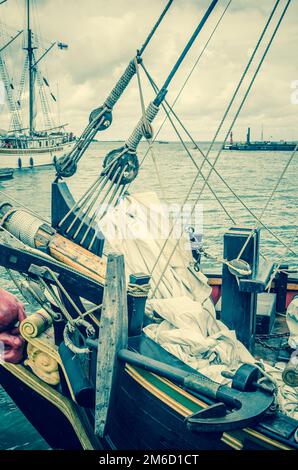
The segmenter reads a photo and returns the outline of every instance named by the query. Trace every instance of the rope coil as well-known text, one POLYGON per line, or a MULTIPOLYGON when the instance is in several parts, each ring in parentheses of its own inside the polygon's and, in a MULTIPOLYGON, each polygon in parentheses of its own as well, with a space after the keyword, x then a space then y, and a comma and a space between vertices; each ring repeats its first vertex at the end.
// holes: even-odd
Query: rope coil
POLYGON ((138 298, 147 298, 150 290, 151 288, 150 284, 139 285, 131 283, 128 284, 127 292, 130 296, 138 298))
MULTIPOLYGON (((142 116, 134 130, 131 135, 125 143, 126 147, 131 151, 135 152, 144 134, 144 120, 143 116, 142 116)), ((157 114, 159 110, 159 107, 157 106, 152 102, 151 102, 148 107, 146 111, 146 120, 150 124, 152 123, 157 114)))
MULTIPOLYGON (((79 347, 75 345, 71 339, 71 335, 73 334, 75 330, 75 326, 70 324, 69 322, 68 322, 65 327, 63 332, 63 336, 65 344, 74 354, 87 354, 90 352, 89 348, 85 347, 79 347)), ((86 333, 88 337, 94 337, 95 335, 95 329, 89 323, 84 320, 80 318, 74 321, 76 326, 84 326, 86 329, 86 333)))
MULTIPOLYGON (((9 215, 9 221, 6 216, 7 223, 7 227, 10 233, 18 238, 22 242, 32 248, 35 248, 35 238, 36 234, 40 228, 44 224, 38 218, 27 212, 22 210, 12 210, 9 215)), ((4 222, 2 219, 2 223, 4 222)))
POLYGON ((104 104, 104 106, 106 106, 110 109, 112 109, 119 99, 132 79, 136 72, 136 68, 134 63, 134 59, 129 62, 129 63, 123 74, 109 95, 104 104))

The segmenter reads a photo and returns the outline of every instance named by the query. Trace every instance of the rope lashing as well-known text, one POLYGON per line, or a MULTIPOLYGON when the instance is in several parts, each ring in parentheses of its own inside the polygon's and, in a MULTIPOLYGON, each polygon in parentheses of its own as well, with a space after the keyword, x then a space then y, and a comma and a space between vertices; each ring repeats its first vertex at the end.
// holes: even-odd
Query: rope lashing
POLYGON ((142 132, 145 138, 148 140, 152 139, 153 135, 153 129, 146 116, 146 111, 143 93, 141 80, 138 63, 135 57, 135 62, 134 60, 136 70, 138 85, 140 100, 143 119, 143 125, 142 132))
POLYGON ((112 110, 115 105, 118 101, 133 77, 135 75, 136 71, 135 60, 138 62, 140 59, 139 55, 136 59, 132 59, 129 63, 123 74, 112 90, 109 95, 105 101, 104 106, 105 106, 109 109, 112 110))
POLYGON ((130 296, 138 298, 147 298, 150 290, 151 288, 150 284, 139 285, 131 283, 128 284, 127 292, 130 296))
MULTIPOLYGON (((70 177, 76 172, 78 163, 94 138, 97 133, 106 129, 112 124, 112 110, 123 94, 136 72, 135 60, 133 58, 129 63, 122 75, 106 99, 101 107, 97 108, 90 113, 89 119, 89 123, 83 132, 81 136, 69 154, 65 155, 56 161, 56 174, 57 178, 70 177)), ((169 0, 163 10, 146 39, 140 50, 137 51, 136 61, 140 63, 142 55, 173 2, 173 0, 169 0)))
POLYGON ((245 261, 240 259, 239 261, 238 259, 232 260, 227 260, 220 257, 219 257, 213 253, 210 252, 203 248, 199 248, 198 250, 200 254, 207 258, 207 259, 211 259, 216 261, 227 266, 232 274, 238 277, 246 277, 250 275, 252 273, 250 265, 245 261))
MULTIPOLYGON (((167 77, 164 83, 154 101, 150 103, 146 110, 144 117, 142 116, 130 137, 128 139, 125 143, 124 148, 127 148, 127 154, 135 153, 140 142, 144 134, 144 118, 145 116, 145 121, 151 124, 159 111, 160 106, 164 100, 171 82, 192 46, 219 0, 213 0, 210 4, 198 25, 193 33, 187 43, 167 77)), ((123 147, 119 149, 111 152, 107 156, 105 161, 109 161, 110 156, 116 157, 117 152, 123 152, 123 147)))
POLYGON ((73 147, 69 154, 63 156, 56 160, 55 165, 57 178, 66 177, 71 177, 76 172, 77 168, 77 164, 80 159, 83 155, 99 130, 103 130, 110 126, 111 119, 111 115, 107 117, 108 109, 103 107, 99 113, 98 109, 97 109, 93 119, 89 124, 83 133, 73 147))
MULTIPOLYGON (((144 120, 143 116, 142 116, 134 130, 131 135, 127 140, 125 144, 129 151, 135 152, 141 140, 144 135, 144 120)), ((147 123, 151 124, 155 118, 159 110, 159 106, 158 106, 153 102, 151 102, 146 110, 145 116, 146 122, 147 123)))
POLYGON ((80 318, 74 321, 75 325, 75 326, 72 324, 68 322, 65 326, 63 333, 63 337, 65 345, 75 354, 88 354, 90 351, 88 347, 79 347, 75 345, 71 338, 71 336, 76 331, 74 330, 80 326, 81 326, 85 328, 87 337, 91 339, 95 337, 95 330, 91 324, 80 318))
MULTIPOLYGON (((142 137, 144 130, 141 119, 136 129, 125 146, 108 153, 104 161, 104 167, 99 178, 97 179, 80 199, 60 221, 60 228, 70 215, 75 213, 75 217, 67 228, 65 233, 69 233, 79 217, 84 213, 83 218, 73 237, 74 238, 78 235, 85 221, 98 199, 98 194, 102 192, 108 181, 110 179, 112 183, 109 188, 104 197, 105 199, 112 188, 115 181, 120 184, 126 184, 136 177, 138 169, 138 162, 133 148, 128 149, 128 144, 132 147, 137 146, 142 137), (115 172, 119 172, 119 167, 122 173, 115 179, 115 172)), ((153 120, 159 109, 151 104, 148 109, 148 119, 146 113, 146 122, 153 120)), ((86 232, 80 242, 83 244, 88 234, 86 232)), ((100 204, 103 205, 104 200, 100 200, 100 204)), ((96 217, 93 215, 92 223, 96 217)), ((89 225, 88 232, 92 228, 89 225)), ((119 201, 116 199, 115 204, 119 201)))

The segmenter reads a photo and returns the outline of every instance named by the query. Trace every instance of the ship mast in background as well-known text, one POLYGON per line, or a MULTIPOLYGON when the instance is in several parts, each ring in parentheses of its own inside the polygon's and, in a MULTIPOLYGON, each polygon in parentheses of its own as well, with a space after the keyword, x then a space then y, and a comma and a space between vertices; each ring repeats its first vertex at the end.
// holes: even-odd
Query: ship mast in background
POLYGON ((53 165, 58 158, 68 152, 75 141, 74 133, 65 131, 65 125, 56 126, 52 114, 46 91, 48 92, 52 100, 58 102, 52 91, 48 80, 41 72, 39 64, 56 45, 62 50, 68 48, 67 44, 54 41, 45 50, 41 44, 41 53, 37 58, 34 51, 39 48, 39 40, 31 29, 36 5, 28 0, 24 0, 25 12, 25 43, 23 47, 25 54, 25 59, 17 93, 12 79, 8 72, 3 52, 22 32, 22 31, 10 38, 6 44, 0 47, 0 77, 4 84, 8 108, 11 114, 11 122, 9 131, 1 131, 0 140, 0 169, 31 168, 38 166, 53 165), (26 87, 28 91, 28 124, 23 125, 22 114, 22 98, 26 87), (40 131, 40 123, 36 123, 37 110, 36 105, 39 97, 41 113, 43 120, 43 127, 40 131), (38 86, 38 97, 36 87, 38 86))
POLYGON ((28 57, 29 91, 29 131, 30 135, 34 134, 35 108, 34 104, 35 100, 35 82, 36 70, 34 64, 34 50, 38 47, 33 47, 32 42, 32 34, 30 22, 30 0, 26 0, 27 20, 27 47, 24 49, 27 50, 28 57))

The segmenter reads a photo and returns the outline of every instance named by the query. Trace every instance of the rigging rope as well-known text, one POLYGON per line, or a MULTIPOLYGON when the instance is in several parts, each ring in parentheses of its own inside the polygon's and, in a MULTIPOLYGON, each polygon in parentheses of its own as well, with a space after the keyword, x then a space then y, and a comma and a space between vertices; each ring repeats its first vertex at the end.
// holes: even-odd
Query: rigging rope
MULTIPOLYGON (((200 173, 201 177, 205 180, 205 178, 199 166, 193 157, 189 149, 183 139, 173 120, 170 115, 171 112, 180 125, 200 151, 203 157, 205 158, 204 154, 197 144, 195 142, 190 134, 178 116, 171 107, 167 100, 165 100, 163 105, 162 105, 165 112, 168 116, 167 116, 184 149, 191 160, 200 173)), ((213 189, 211 185, 207 182, 208 188, 216 200, 222 208, 231 221, 235 224, 235 221, 232 216, 227 210, 222 202, 213 189)), ((143 67, 147 76, 155 92, 158 93, 159 89, 151 76, 144 65, 143 67)))
MULTIPOLYGON (((287 10, 291 0, 288 0, 286 5, 283 10, 281 15, 262 56, 242 100, 234 117, 219 151, 212 165, 201 190, 193 206, 192 211, 193 212, 195 206, 200 199, 206 185, 206 180, 208 181, 224 147, 226 141, 241 111, 258 73, 263 63, 278 30, 287 10)), ((253 60, 273 17, 280 0, 277 0, 261 35, 250 58, 248 63, 239 82, 217 130, 207 153, 208 157, 221 128, 234 101, 253 60)), ((183 231, 174 247, 162 272, 154 292, 153 293, 153 297, 160 281, 168 266, 183 234, 183 231)), ((199 173, 198 172, 187 194, 184 204, 186 203, 199 177, 199 173)), ((158 263, 160 258, 160 254, 155 263, 151 272, 151 276, 158 263)), ((163 245, 162 252, 163 252, 167 243, 167 239, 163 245)), ((174 229, 174 225, 173 224, 172 233, 174 229)))
MULTIPOLYGON (((267 200, 259 218, 260 221, 263 217, 278 188, 278 187, 289 167, 293 159, 296 154, 298 147, 298 143, 295 147, 295 148, 287 162, 276 183, 273 188, 267 200)), ((246 248, 254 233, 254 229, 252 229, 249 235, 243 245, 238 255, 237 259, 239 260, 246 248)))
MULTIPOLYGON (((186 145, 181 136, 171 117, 170 118, 170 113, 172 114, 190 139, 193 144, 194 144, 210 167, 213 165, 198 145, 175 111, 173 109, 166 99, 163 108, 170 122, 186 152, 191 159, 196 168, 199 170, 202 177, 205 182, 205 178, 200 168, 196 162, 189 149, 186 145)), ((259 224, 259 226, 263 228, 269 232, 273 237, 283 245, 286 246, 282 239, 276 234, 266 225, 261 221, 261 217, 258 217, 235 192, 225 179, 224 179, 216 168, 213 168, 213 170, 227 188, 235 197, 240 203, 250 214, 259 224)), ((227 215, 234 225, 237 224, 235 220, 212 188, 208 182, 206 182, 208 188, 211 192, 225 213, 227 215)), ((156 92, 158 88, 153 79, 144 65, 143 63, 142 66, 147 76, 149 81, 156 92)))
MULTIPOLYGON (((23 281, 19 282, 15 277, 10 269, 6 268, 6 271, 15 285, 23 296, 25 300, 31 302, 31 300, 28 300, 24 292, 25 289, 34 299, 53 319, 53 321, 61 321, 62 319, 61 312, 64 316, 67 322, 63 333, 66 344, 73 352, 79 354, 88 353, 90 349, 83 347, 77 347, 70 338, 70 334, 74 332, 77 327, 82 326, 86 329, 86 333, 88 337, 94 337, 95 333, 95 330, 91 323, 85 320, 85 317, 101 309, 102 304, 96 305, 89 309, 82 312, 73 300, 59 280, 56 274, 49 267, 43 267, 51 277, 58 291, 58 295, 52 286, 47 284, 42 276, 37 276, 37 283, 42 291, 38 292, 31 285, 27 277, 21 274, 23 281), (68 311, 62 299, 62 293, 77 314, 77 318, 73 318, 68 311), (47 304, 54 302, 61 313, 57 313, 54 309, 47 304), (50 299, 47 298, 44 292, 48 292, 50 299)), ((85 340, 85 339, 79 329, 78 331, 79 335, 85 340)), ((7 234, 11 236, 10 232, 5 229, 4 230, 7 234)))
MULTIPOLYGON (((221 175, 215 167, 212 168, 214 172, 231 192, 236 199, 263 228, 268 231, 268 233, 281 243, 282 245, 286 246, 282 239, 276 234, 267 226, 261 222, 257 215, 253 212, 231 187, 227 182, 221 175)), ((202 55, 201 53, 194 65, 191 71, 174 101, 171 107, 168 102, 165 101, 165 104, 169 107, 170 111, 174 116, 177 120, 192 142, 200 152, 204 158, 207 163, 212 167, 212 164, 205 153, 204 154, 200 148, 174 111, 173 108, 182 91, 191 75, 194 69, 202 55)), ((225 13, 231 2, 230 1, 226 8, 208 40, 204 47, 202 53, 205 49, 216 29, 225 13)), ((214 193, 214 195, 219 203, 226 214, 231 220, 234 223, 231 215, 225 208, 222 202, 214 193)), ((158 130, 153 141, 155 141, 164 124, 169 117, 169 113, 166 112, 166 116, 158 130)), ((143 63, 142 62, 142 66, 151 84, 152 76, 151 78, 149 74, 143 63)), ((140 165, 140 168, 143 163, 148 153, 149 149, 148 149, 144 156, 140 165)), ((188 149, 185 149, 192 160, 194 162, 193 158, 188 149)), ((181 140, 177 132, 176 132, 180 140, 181 140)), ((194 163, 197 168, 199 167, 194 163)), ((171 122, 172 126, 174 124, 171 122)), ((208 186, 210 190, 210 186, 208 185, 208 186)))
MULTIPOLYGON (((204 45, 198 57, 192 67, 190 71, 182 85, 171 106, 172 110, 174 108, 187 84, 192 75, 199 63, 201 59, 211 40, 219 26, 227 11, 232 1, 233 0, 229 0, 228 3, 212 31, 208 39, 204 45)), ((153 139, 153 143, 154 143, 161 131, 168 118, 167 114, 158 129, 153 139)), ((145 154, 140 164, 140 168, 141 167, 147 155, 148 155, 149 149, 148 149, 145 154)))
MULTIPOLYGON (((72 176, 75 172, 79 161, 94 138, 98 131, 106 129, 111 125, 112 119, 112 113, 113 108, 120 98, 130 82, 136 71, 134 60, 131 60, 124 72, 112 90, 102 106, 92 111, 89 118, 90 122, 89 123, 70 153, 59 159, 56 164, 57 176, 59 178, 72 176)), ((173 0, 169 0, 155 24, 150 32, 141 48, 137 53, 137 61, 140 61, 142 55, 173 2, 173 0)))
MULTIPOLYGON (((286 258, 289 253, 289 249, 287 246, 284 251, 284 254, 281 255, 279 261, 277 265, 273 271, 268 282, 267 287, 266 285, 266 290, 270 290, 272 283, 276 275, 279 271, 284 259, 286 258)), ((298 223, 297 223, 295 232, 294 233, 292 237, 291 243, 293 243, 297 240, 298 230, 298 223)))
MULTIPOLYGON (((218 135, 229 112, 241 86, 247 74, 255 56, 262 42, 264 36, 270 24, 278 5, 281 0, 277 0, 269 17, 264 28, 260 37, 253 51, 242 75, 225 112, 217 129, 213 139, 209 147, 207 154, 205 158, 207 159, 218 135)), ((185 199, 183 205, 186 204, 191 193, 203 168, 204 159, 197 174, 189 190, 185 199)), ((167 240, 166 240, 156 261, 154 265, 150 274, 152 274, 159 262, 161 256, 167 245, 167 240)), ((170 234, 170 237, 174 230, 174 223, 170 234)), ((219 159, 220 151, 215 160, 215 162, 219 159)), ((211 166, 211 171, 215 165, 214 162, 211 166)), ((165 270, 166 270, 168 266, 167 264, 165 270)), ((223 142, 222 149, 224 146, 223 142)), ((200 194, 201 196, 202 190, 200 194)))
POLYGON ((44 83, 39 70, 37 70, 36 75, 37 80, 39 87, 39 93, 42 110, 43 114, 44 126, 45 129, 49 129, 53 127, 54 124, 51 117, 50 112, 49 104, 44 90, 44 83))
MULTIPOLYGON (((191 36, 166 79, 162 88, 154 100, 149 105, 146 110, 142 107, 143 115, 130 136, 126 141, 122 148, 111 151, 106 157, 104 164, 104 171, 107 171, 107 166, 116 161, 121 169, 121 160, 123 170, 119 179, 119 174, 115 177, 112 172, 112 183, 116 182, 116 189, 109 201, 117 196, 118 190, 121 184, 127 183, 134 179, 138 170, 138 161, 136 155, 136 149, 142 138, 144 133, 144 125, 149 129, 149 125, 153 121, 157 114, 160 106, 164 100, 167 92, 167 88, 202 29, 219 0, 213 0, 210 4, 195 30, 191 36), (125 181, 122 183, 122 175, 125 176, 125 181), (126 168, 128 174, 126 178, 126 168)), ((87 202, 86 196, 84 194, 81 206, 87 202)), ((77 203, 75 208, 79 208, 81 214, 82 208, 77 203)), ((120 193, 123 194, 124 190, 120 188, 120 193)), ((100 214, 98 221, 104 215, 100 214)), ((69 211, 68 216, 73 212, 69 211)), ((64 217, 63 222, 67 219, 64 217)), ((95 199, 91 202, 94 203, 95 199)), ((78 217, 77 213, 75 216, 78 217)))
MULTIPOLYGON (((194 145, 198 149, 208 165, 212 166, 212 164, 205 154, 198 145, 175 112, 173 108, 175 104, 180 96, 190 77, 198 63, 217 28, 228 8, 232 0, 230 0, 210 36, 189 74, 172 105, 172 107, 165 99, 165 104, 181 126, 194 145)), ((227 181, 223 178, 216 168, 212 169, 238 201, 262 227, 268 231, 270 235, 277 239, 280 243, 284 245, 284 242, 267 226, 261 222, 257 216, 246 204, 229 185, 227 181)), ((192 156, 188 148, 186 148, 185 143, 181 141, 181 137, 175 127, 173 122, 170 118, 169 112, 166 111, 163 105, 166 114, 165 118, 159 128, 151 144, 153 144, 167 119, 169 119, 178 137, 195 166, 199 168, 192 156)), ((209 189, 210 189, 217 201, 231 221, 235 224, 235 222, 231 214, 227 210, 221 200, 217 196, 208 183, 207 184, 209 189)), ((150 83, 158 89, 143 62, 142 61, 141 65, 147 76, 150 83)), ((151 147, 149 147, 144 156, 140 164, 141 167, 151 147)), ((154 158, 154 162, 156 166, 156 161, 154 158)), ((130 184, 127 189, 129 189, 131 182, 130 184)))
MULTIPOLYGON (((34 211, 31 209, 30 209, 24 204, 20 202, 8 193, 1 190, 0 189, 0 194, 4 196, 23 208, 28 212, 37 217, 43 221, 49 224, 49 220, 43 217, 35 211, 34 211)), ((1 226, 1 221, 0 223, 0 228, 1 226)))
MULTIPOLYGON (((152 143, 152 139, 154 135, 152 126, 148 121, 146 116, 146 112, 143 93, 142 88, 139 66, 135 58, 135 63, 139 93, 141 107, 144 123, 143 135, 144 135, 147 141, 149 146, 148 148, 150 152, 154 167, 156 173, 159 186, 161 190, 162 196, 164 199, 165 195, 157 163, 153 145, 152 143)), ((143 61, 142 64, 143 66, 143 61)), ((163 104, 162 105, 164 108, 163 104)))

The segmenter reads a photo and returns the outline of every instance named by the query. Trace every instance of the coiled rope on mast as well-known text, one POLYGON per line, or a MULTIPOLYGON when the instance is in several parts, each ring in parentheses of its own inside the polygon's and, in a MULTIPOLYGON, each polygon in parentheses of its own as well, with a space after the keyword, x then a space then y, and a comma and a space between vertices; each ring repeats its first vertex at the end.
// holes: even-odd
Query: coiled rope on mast
MULTIPOLYGON (((126 189, 127 185, 133 181, 137 175, 139 166, 136 150, 148 126, 152 123, 158 112, 160 107, 164 100, 168 90, 168 87, 194 42, 201 31, 219 0, 212 0, 204 15, 179 56, 175 64, 166 79, 163 86, 155 98, 149 105, 134 129, 132 133, 123 146, 108 153, 105 158, 102 172, 96 180, 87 190, 81 198, 70 210, 61 221, 60 225, 64 224, 67 220, 69 216, 75 214, 75 220, 84 213, 88 215, 96 203, 102 206, 104 201, 109 193, 113 192, 107 203, 115 205, 123 195, 126 189), (102 189, 109 183, 108 189, 102 200, 98 202, 98 198, 102 189)), ((91 222, 95 220, 99 221, 107 211, 100 209, 92 215, 91 222)), ((90 250, 96 238, 95 233, 88 248, 90 250)), ((90 231, 91 223, 87 230, 90 231)), ((71 224, 75 224, 73 218, 71 224)), ((86 240, 86 232, 83 239, 86 240)))
MULTIPOLYGON (((56 163, 56 175, 58 179, 65 177, 70 177, 74 175, 76 171, 78 163, 94 138, 97 133, 106 129, 112 124, 112 110, 126 89, 136 72, 134 58, 129 63, 122 75, 106 99, 102 106, 92 111, 89 117, 89 123, 74 146, 70 153, 58 159, 56 163)), ((163 19, 170 8, 174 0, 169 0, 155 24, 146 39, 140 50, 137 51, 136 62, 141 62, 141 57, 163 19)))

